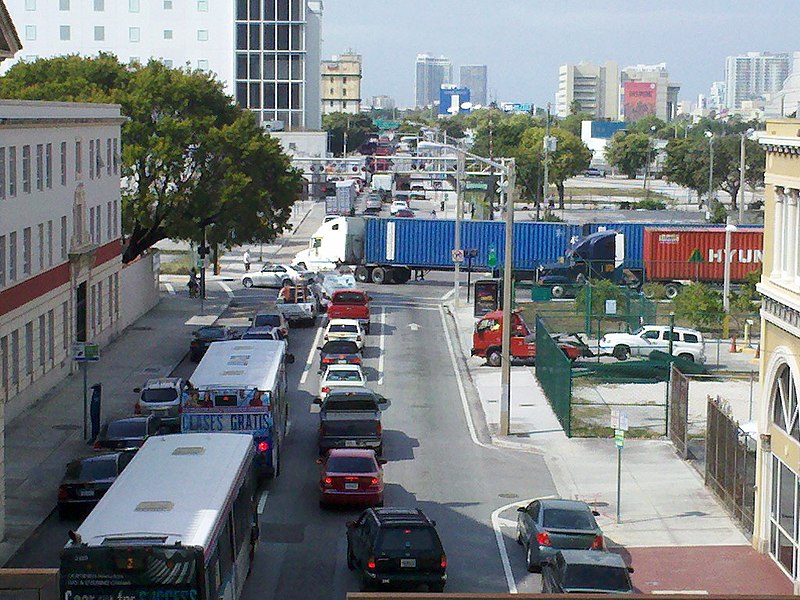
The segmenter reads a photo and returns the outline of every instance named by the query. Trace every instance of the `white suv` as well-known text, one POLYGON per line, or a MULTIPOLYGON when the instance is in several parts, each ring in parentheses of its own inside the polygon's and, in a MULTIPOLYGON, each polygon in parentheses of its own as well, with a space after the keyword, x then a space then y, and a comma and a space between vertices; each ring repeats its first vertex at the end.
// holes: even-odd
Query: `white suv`
MULTIPOLYGON (((631 333, 606 333, 599 342, 601 352, 610 353, 619 360, 625 360, 631 356, 648 356, 654 351, 669 352, 669 344, 670 326, 646 325, 631 333)), ((702 333, 696 330, 674 326, 672 336, 673 355, 693 362, 704 363, 706 359, 704 342, 702 333)))
POLYGON ((179 425, 180 414, 185 384, 183 379, 175 377, 167 377, 147 380, 142 388, 135 388, 134 392, 141 396, 134 406, 135 415, 154 415, 161 418, 162 423, 175 425, 179 425))

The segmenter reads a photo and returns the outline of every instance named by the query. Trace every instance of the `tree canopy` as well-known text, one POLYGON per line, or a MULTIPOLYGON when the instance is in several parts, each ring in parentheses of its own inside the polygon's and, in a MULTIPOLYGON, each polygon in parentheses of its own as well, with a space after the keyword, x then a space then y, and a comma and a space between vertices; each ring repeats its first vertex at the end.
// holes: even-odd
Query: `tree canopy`
POLYGON ((651 150, 651 139, 647 134, 618 132, 606 147, 606 157, 610 165, 616 167, 630 179, 635 179, 637 172, 648 164, 651 150))
POLYGON ((0 81, 0 96, 8 98, 66 101, 119 103, 127 121, 122 127, 122 205, 123 229, 129 241, 122 258, 127 263, 164 238, 200 241, 201 227, 208 227, 209 240, 230 246, 250 241, 271 241, 285 229, 301 185, 301 174, 292 169, 276 140, 265 134, 249 111, 242 110, 225 94, 221 83, 202 71, 169 68, 154 59, 143 65, 123 66, 113 55, 101 54, 93 58, 67 56, 15 64, 0 81))

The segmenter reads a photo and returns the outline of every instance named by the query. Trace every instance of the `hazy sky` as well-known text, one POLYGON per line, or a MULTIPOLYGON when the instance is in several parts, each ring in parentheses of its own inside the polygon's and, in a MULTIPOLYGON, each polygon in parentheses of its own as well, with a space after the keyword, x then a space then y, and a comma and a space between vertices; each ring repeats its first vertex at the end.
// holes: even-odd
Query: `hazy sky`
POLYGON ((667 62, 671 80, 681 84, 680 98, 695 100, 698 93, 707 94, 712 81, 723 79, 725 56, 751 51, 799 51, 800 0, 791 0, 477 0, 324 0, 323 31, 323 56, 338 54, 351 47, 363 55, 364 69, 362 96, 368 102, 372 95, 389 94, 403 107, 413 102, 414 63, 417 53, 448 56, 453 62, 456 81, 460 64, 487 64, 489 68, 489 95, 499 101, 546 103, 553 100, 557 85, 559 64, 583 61, 595 62, 616 61, 622 67, 634 64, 667 62))

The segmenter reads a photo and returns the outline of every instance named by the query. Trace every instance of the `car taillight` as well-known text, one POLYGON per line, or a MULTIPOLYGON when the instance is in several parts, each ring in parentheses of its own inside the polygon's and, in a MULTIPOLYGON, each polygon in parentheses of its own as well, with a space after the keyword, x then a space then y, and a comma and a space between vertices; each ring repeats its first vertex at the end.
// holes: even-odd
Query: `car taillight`
POLYGON ((352 363, 357 364, 361 364, 362 362, 361 358, 359 357, 355 357, 352 359, 352 363))
POLYGON ((441 556, 440 563, 440 569, 445 570, 447 566, 447 559, 446 555, 442 554, 441 556))
POLYGON ((546 532, 540 532, 537 536, 537 541, 538 545, 543 546, 551 546, 551 542, 549 534, 546 532))
POLYGON ((602 535, 598 535, 594 540, 591 546, 590 547, 591 550, 600 550, 604 549, 604 539, 602 535))
POLYGON ((324 485, 329 487, 332 486, 333 482, 332 478, 331 477, 327 477, 322 481, 324 481, 324 485))
POLYGON ((374 557, 370 556, 368 559, 367 565, 367 569, 370 570, 375 570, 376 568, 376 561, 374 557))
POLYGON ((323 358, 322 361, 323 364, 330 364, 334 362, 334 359, 332 358, 323 358))
POLYGON ((141 406, 139 402, 136 402, 134 406, 134 414, 139 415, 141 414, 141 406))
POLYGON ((370 479, 370 486, 378 486, 379 484, 379 479, 374 477, 370 479))
POLYGON ((102 449, 102 447, 99 440, 98 440, 94 442, 93 447, 94 450, 98 450, 102 449))
POLYGON ((382 424, 380 421, 377 423, 376 430, 377 434, 380 435, 382 434, 382 424))
POLYGON ((262 441, 257 444, 257 450, 262 453, 266 452, 269 450, 269 446, 268 442, 264 441, 262 441))
POLYGON ((327 387, 322 387, 321 390, 322 393, 329 393, 331 388, 326 386, 327 387))
POLYGON ((63 501, 68 499, 68 493, 66 488, 63 485, 58 487, 58 495, 57 497, 59 501, 63 501))

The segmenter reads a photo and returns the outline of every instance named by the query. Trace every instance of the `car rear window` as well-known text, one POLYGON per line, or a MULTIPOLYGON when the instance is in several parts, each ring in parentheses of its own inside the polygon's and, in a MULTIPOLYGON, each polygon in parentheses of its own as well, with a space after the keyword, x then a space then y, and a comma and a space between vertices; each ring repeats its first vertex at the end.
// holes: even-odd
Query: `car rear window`
POLYGON ((373 473, 377 471, 377 467, 373 459, 366 457, 346 457, 331 457, 327 462, 326 471, 330 473, 373 473))
POLYGON ((165 388, 161 389, 146 389, 141 392, 141 400, 144 402, 170 402, 175 400, 178 396, 177 390, 173 388, 165 388))
POLYGON ((209 339, 221 339, 225 336, 225 332, 222 328, 214 327, 205 327, 198 330, 197 335, 202 338, 209 339))
POLYGON ((371 396, 343 396, 337 397, 329 395, 324 404, 326 410, 355 411, 371 411, 377 409, 377 401, 371 396))
POLYGON ((411 526, 409 527, 391 527, 383 529, 378 540, 376 547, 376 551, 389 553, 407 550, 432 551, 437 551, 439 547, 437 537, 434 532, 430 527, 411 526))
POLYGON ((331 332, 355 333, 359 332, 357 326, 349 324, 332 324, 329 328, 330 333, 331 332))
POLYGON ((252 325, 255 327, 262 327, 266 326, 279 327, 281 326, 281 319, 279 315, 264 314, 266 315, 258 315, 255 317, 252 325))
POLYGON ((684 335, 684 341, 688 343, 698 343, 699 341, 698 336, 694 334, 686 333, 684 335))
POLYGON ((556 529, 593 530, 595 527, 591 514, 587 511, 581 510, 573 510, 554 508, 544 508, 543 524, 545 528, 556 529))
POLYGON ((135 421, 131 420, 119 421, 113 421, 109 423, 107 430, 107 434, 109 438, 143 437, 146 433, 146 421, 143 419, 135 421))
POLYGON ((71 479, 83 482, 105 479, 116 477, 117 471, 116 455, 112 456, 95 459, 71 462, 68 466, 66 476, 71 479))
POLYGON ((277 338, 276 334, 272 331, 266 331, 254 332, 250 331, 243 334, 242 339, 268 340, 276 340, 277 338))
POLYGON ((355 342, 344 340, 339 341, 332 341, 325 343, 322 349, 322 353, 358 354, 358 348, 355 342))
POLYGON ((621 568, 599 565, 569 565, 566 571, 564 582, 565 588, 580 589, 591 589, 617 591, 629 591, 631 587, 626 570, 621 568))
POLYGON ((325 378, 327 381, 334 382, 360 382, 362 378, 358 371, 353 370, 351 371, 330 371, 325 378))
POLYGON ((361 305, 366 303, 366 299, 364 293, 350 292, 341 292, 343 293, 338 293, 334 296, 333 300, 335 304, 352 304, 361 305))

